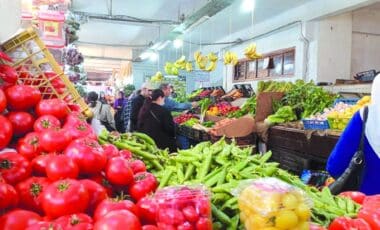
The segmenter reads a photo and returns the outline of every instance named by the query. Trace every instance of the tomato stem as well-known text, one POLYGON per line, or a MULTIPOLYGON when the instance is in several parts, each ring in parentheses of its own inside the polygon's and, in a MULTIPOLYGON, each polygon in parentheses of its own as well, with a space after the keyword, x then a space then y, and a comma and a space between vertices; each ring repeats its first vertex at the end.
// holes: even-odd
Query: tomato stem
POLYGON ((35 197, 36 197, 42 192, 42 188, 43 188, 40 184, 36 183, 32 183, 30 189, 31 194, 35 197))
POLYGON ((60 183, 59 183, 57 187, 58 191, 62 192, 67 190, 69 188, 70 184, 67 182, 62 182, 60 183))

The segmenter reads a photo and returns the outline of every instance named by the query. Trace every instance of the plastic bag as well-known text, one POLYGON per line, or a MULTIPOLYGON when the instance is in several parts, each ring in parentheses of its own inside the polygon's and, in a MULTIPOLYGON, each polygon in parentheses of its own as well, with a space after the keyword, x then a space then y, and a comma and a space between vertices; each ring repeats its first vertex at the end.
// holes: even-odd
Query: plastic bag
POLYGON ((157 217, 157 225, 160 230, 175 229, 189 229, 212 230, 211 208, 210 197, 210 193, 205 186, 171 186, 173 187, 168 187, 158 190, 154 195, 154 199, 158 206, 157 217))
POLYGON ((311 214, 310 209, 312 205, 310 200, 308 199, 303 191, 275 178, 264 178, 262 179, 245 181, 240 184, 238 188, 233 191, 233 194, 238 197, 238 203, 240 211, 240 217, 247 230, 275 229, 284 230, 298 230, 309 229, 309 221, 311 214))

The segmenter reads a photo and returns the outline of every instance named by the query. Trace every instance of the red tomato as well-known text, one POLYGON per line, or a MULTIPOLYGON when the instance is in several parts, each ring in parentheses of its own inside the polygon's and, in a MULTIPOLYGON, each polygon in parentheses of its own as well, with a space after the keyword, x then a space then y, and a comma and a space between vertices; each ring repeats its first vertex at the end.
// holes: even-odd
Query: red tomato
POLYGON ((70 179, 63 180, 57 181, 49 185, 46 189, 42 194, 42 206, 45 213, 48 217, 54 218, 62 216, 67 215, 84 212, 87 209, 89 201, 89 196, 87 191, 83 185, 79 181, 70 179))
POLYGON ((158 207, 157 203, 151 198, 149 197, 145 197, 141 199, 140 199, 137 204, 138 212, 140 215, 141 220, 145 223, 151 224, 156 223, 156 218, 158 207))
POLYGON ((13 130, 12 123, 5 117, 1 115, 0 116, 0 122, 1 126, 0 133, 0 150, 6 147, 9 143, 12 138, 13 134, 13 130))
POLYGON ((212 230, 212 223, 210 219, 206 218, 200 218, 196 224, 196 229, 201 230, 212 230))
POLYGON ((115 157, 120 156, 117 147, 112 144, 103 144, 102 147, 107 157, 107 159, 109 159, 115 157))
POLYGON ((77 213, 79 214, 73 214, 59 217, 58 219, 54 220, 54 223, 56 223, 60 225, 65 229, 75 226, 79 224, 86 223, 92 223, 92 218, 86 214, 82 213, 77 213))
POLYGON ((89 223, 79 223, 79 224, 69 227, 68 227, 64 230, 93 230, 93 224, 89 223))
POLYGON ((3 90, 1 88, 0 90, 0 113, 2 113, 5 109, 7 105, 7 101, 3 90))
POLYGON ((141 230, 142 228, 138 218, 128 210, 116 210, 118 211, 113 211, 109 213, 96 222, 95 221, 94 230, 103 230, 107 229, 118 230, 125 230, 128 225, 128 230, 141 230))
POLYGON ((325 230, 327 229, 323 227, 313 223, 310 223, 310 229, 308 230, 325 230))
POLYGON ((46 155, 40 155, 33 159, 31 163, 33 172, 34 175, 41 176, 46 176, 46 166, 50 160, 53 155, 49 154, 44 154, 46 155))
POLYGON ((80 180, 80 181, 84 186, 87 190, 89 194, 89 203, 87 211, 88 214, 92 215, 95 209, 101 201, 105 200, 107 197, 107 192, 105 188, 96 182, 91 180, 85 179, 84 180, 80 180))
POLYGON ((183 215, 185 216, 186 220, 193 223, 198 221, 199 217, 199 216, 196 210, 193 206, 188 206, 183 209, 182 210, 183 215))
POLYGON ((8 230, 25 230, 28 226, 33 225, 37 223, 42 220, 40 216, 36 213, 30 211, 22 210, 13 210, 0 217, 0 223, 1 229, 8 230))
POLYGON ((182 212, 176 209, 172 208, 168 208, 164 209, 160 209, 158 213, 158 218, 157 222, 160 223, 171 225, 178 225, 183 223, 184 221, 185 223, 185 218, 182 213, 182 212))
POLYGON ((15 85, 5 90, 5 94, 7 99, 8 104, 8 108, 12 110, 22 111, 26 111, 33 108, 37 105, 41 99, 41 94, 39 90, 31 86, 23 85, 15 85))
POLYGON ((24 157, 15 152, 6 152, 1 154, 0 155, 0 173, 6 182, 12 185, 14 185, 24 180, 30 176, 31 174, 31 166, 27 159, 24 157))
POLYGON ((344 192, 339 194, 339 196, 346 197, 354 201, 359 204, 362 204, 364 200, 366 197, 367 196, 363 193, 355 191, 350 192, 348 191, 349 192, 344 192))
POLYGON ((196 229, 192 226, 192 224, 188 222, 184 222, 183 224, 179 225, 178 224, 177 230, 192 230, 196 229))
POLYGON ((65 130, 69 133, 73 140, 75 139, 87 137, 92 139, 97 140, 97 137, 94 131, 91 126, 87 122, 83 121, 78 122, 73 124, 65 124, 63 128, 65 130))
POLYGON ((45 221, 40 221, 40 222, 33 224, 27 227, 26 230, 57 230, 61 230, 64 228, 61 225, 53 222, 45 221))
POLYGON ((18 78, 18 76, 16 70, 12 67, 8 65, 4 64, 0 64, 0 73, 2 73, 1 80, 1 82, 6 83, 10 85, 14 85, 16 82, 18 78))
POLYGON ((65 119, 68 114, 69 114, 69 110, 66 102, 61 99, 53 98, 55 99, 47 99, 40 101, 36 107, 36 112, 38 116, 47 115, 52 115, 59 119, 65 119))
POLYGON ((159 230, 157 226, 153 225, 144 225, 143 227, 142 225, 142 230, 159 230))
POLYGON ((157 180, 153 174, 146 172, 139 172, 141 173, 137 173, 134 177, 134 181, 128 190, 131 197, 136 201, 137 201, 155 191, 158 185, 158 184, 157 180))
POLYGON ((118 200, 106 199, 99 203, 94 213, 94 220, 97 221, 102 218, 110 212, 112 211, 121 210, 127 210, 133 213, 134 215, 139 216, 139 212, 137 207, 132 201, 126 200, 118 200))
POLYGON ((124 158, 130 160, 128 159, 132 159, 132 155, 133 155, 131 151, 127 150, 120 150, 119 153, 119 155, 123 157, 124 158))
POLYGON ((3 210, 9 208, 13 208, 17 206, 19 199, 18 194, 13 186, 3 182, 0 182, 0 210, 3 210))
POLYGON ((43 115, 36 120, 33 127, 35 132, 42 132, 48 129, 59 129, 61 126, 59 119, 51 115, 43 115))
POLYGON ((32 133, 29 133, 23 138, 18 141, 17 148, 17 152, 21 155, 28 159, 30 161, 32 160, 40 154, 42 150, 40 146, 39 141, 40 137, 38 133, 34 132, 30 132, 32 133))
POLYGON ((202 216, 206 217, 210 216, 211 212, 210 202, 208 197, 206 197, 203 195, 199 195, 196 199, 195 197, 196 204, 195 202, 195 207, 200 216, 202 216))
POLYGON ((127 160, 122 157, 114 157, 108 161, 105 171, 107 179, 113 184, 117 185, 124 186, 131 184, 133 181, 133 173, 130 167, 129 166, 128 160, 127 160))
POLYGON ((17 184, 16 189, 20 197, 20 207, 25 209, 39 213, 42 213, 41 195, 44 190, 46 189, 49 184, 49 182, 47 178, 43 177, 30 177, 30 178, 17 184))
POLYGON ((78 112, 71 112, 66 118, 66 120, 65 125, 72 124, 74 124, 82 122, 86 122, 86 118, 82 113, 78 112))
POLYGON ((90 180, 92 180, 96 182, 106 189, 106 192, 109 197, 111 197, 113 194, 112 186, 108 180, 106 178, 104 174, 105 173, 100 173, 102 174, 92 175, 94 176, 90 177, 90 180))
POLYGON ((33 130, 34 117, 30 114, 29 113, 20 111, 21 112, 11 112, 7 115, 8 119, 12 124, 13 130, 13 134, 16 136, 22 136, 29 132, 33 130))
POLYGON ((55 156, 51 156, 50 160, 47 162, 46 169, 46 174, 48 178, 52 181, 56 181, 61 179, 65 179, 69 178, 74 179, 78 177, 79 173, 79 169, 76 163, 70 158, 64 155, 57 155, 55 156))
POLYGON ((146 166, 144 162, 140 160, 134 160, 130 162, 130 166, 134 174, 138 173, 139 172, 146 172, 146 166))
POLYGON ((70 144, 71 140, 71 136, 65 130, 61 129, 57 130, 46 130, 40 134, 40 144, 43 150, 47 151, 48 152, 58 152, 62 151, 70 144))
POLYGON ((90 138, 83 138, 72 141, 69 146, 65 149, 64 154, 72 159, 76 162, 80 169, 80 173, 85 174, 95 174, 101 172, 105 166, 107 162, 107 158, 102 148, 99 143, 95 140, 90 138))
POLYGON ((157 223, 157 225, 160 230, 165 230, 163 229, 168 230, 177 230, 177 228, 174 224, 174 226, 170 224, 161 223, 157 223))

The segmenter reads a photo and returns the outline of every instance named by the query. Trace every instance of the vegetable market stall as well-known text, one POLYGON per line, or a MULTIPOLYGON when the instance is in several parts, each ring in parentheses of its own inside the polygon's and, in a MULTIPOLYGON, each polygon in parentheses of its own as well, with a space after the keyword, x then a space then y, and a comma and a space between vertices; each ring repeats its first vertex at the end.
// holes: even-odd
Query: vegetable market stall
POLYGON ((340 132, 331 130, 321 131, 311 131, 281 126, 274 126, 269 129, 267 147, 273 152, 272 160, 279 162, 281 167, 295 173, 300 174, 304 169, 319 170, 324 170, 326 162, 329 156, 340 136, 340 132))

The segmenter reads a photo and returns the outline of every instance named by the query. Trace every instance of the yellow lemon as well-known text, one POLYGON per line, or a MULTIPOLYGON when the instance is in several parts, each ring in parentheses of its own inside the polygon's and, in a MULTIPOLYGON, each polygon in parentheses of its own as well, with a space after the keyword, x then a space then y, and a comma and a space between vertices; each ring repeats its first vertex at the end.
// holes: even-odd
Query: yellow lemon
POLYGON ((275 227, 281 229, 290 229, 295 228, 298 224, 299 219, 295 212, 287 210, 281 210, 276 217, 275 222, 275 227))
POLYGON ((306 204, 302 203, 296 208, 296 210, 295 211, 300 220, 307 221, 311 217, 311 213, 310 209, 306 204))
POLYGON ((307 222, 302 222, 298 224, 296 228, 292 229, 295 230, 309 230, 310 228, 310 224, 307 222))
POLYGON ((295 209, 298 206, 299 202, 297 198, 294 194, 290 193, 288 193, 284 195, 282 199, 282 204, 285 209, 291 210, 295 209))

